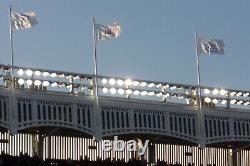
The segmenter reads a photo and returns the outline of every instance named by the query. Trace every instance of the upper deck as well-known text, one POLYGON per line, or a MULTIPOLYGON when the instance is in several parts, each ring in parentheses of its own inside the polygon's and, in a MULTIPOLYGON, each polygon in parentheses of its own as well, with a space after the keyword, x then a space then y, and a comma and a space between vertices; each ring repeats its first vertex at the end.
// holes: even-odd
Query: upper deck
POLYGON ((154 139, 161 137, 167 137, 169 142, 175 142, 180 143, 187 140, 190 144, 198 144, 202 138, 206 144, 215 144, 231 142, 247 142, 250 138, 250 118, 249 114, 250 106, 250 92, 246 91, 208 87, 201 87, 202 111, 197 111, 197 86, 181 84, 116 77, 97 75, 97 82, 99 107, 96 106, 96 100, 94 91, 95 87, 94 81, 95 75, 41 69, 24 67, 14 66, 12 79, 11 68, 9 65, 0 65, 1 85, 0 90, 1 94, 0 101, 0 126, 4 129, 10 130, 12 133, 19 132, 34 132, 40 129, 46 134, 48 133, 53 134, 59 133, 101 137, 108 137, 116 135, 125 136, 134 136, 138 137, 143 136, 154 139), (14 80, 15 88, 12 92, 12 81, 14 80), (56 127, 57 130, 51 129, 56 127))

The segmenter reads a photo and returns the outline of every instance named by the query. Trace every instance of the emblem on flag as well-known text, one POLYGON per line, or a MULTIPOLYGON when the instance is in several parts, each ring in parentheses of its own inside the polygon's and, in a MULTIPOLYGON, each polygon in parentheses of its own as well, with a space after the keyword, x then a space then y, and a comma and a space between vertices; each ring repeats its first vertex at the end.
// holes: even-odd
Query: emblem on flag
POLYGON ((21 13, 15 12, 11 12, 11 22, 12 28, 16 30, 23 29, 28 29, 32 27, 32 26, 37 24, 36 16, 34 12, 32 10, 31 12, 21 13))
POLYGON ((224 41, 220 39, 206 39, 198 38, 198 52, 201 54, 209 54, 207 55, 214 54, 220 54, 220 55, 224 54, 224 41))
POLYGON ((95 25, 97 34, 97 36, 96 36, 98 40, 103 40, 107 39, 116 38, 120 35, 121 31, 120 25, 118 23, 114 23, 111 25, 106 26, 98 24, 95 25))

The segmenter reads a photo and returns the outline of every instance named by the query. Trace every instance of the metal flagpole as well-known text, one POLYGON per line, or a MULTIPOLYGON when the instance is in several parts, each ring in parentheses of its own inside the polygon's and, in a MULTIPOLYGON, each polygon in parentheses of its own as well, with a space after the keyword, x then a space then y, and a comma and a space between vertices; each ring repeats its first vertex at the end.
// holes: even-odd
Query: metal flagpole
POLYGON ((14 80, 15 82, 14 77, 14 68, 13 70, 14 62, 14 58, 13 43, 13 33, 12 24, 11 15, 12 9, 10 5, 9 12, 9 27, 10 25, 9 30, 10 41, 11 57, 11 79, 12 85, 11 83, 12 93, 12 109, 14 112, 14 80))
POLYGON ((95 132, 97 133, 96 136, 96 140, 100 140, 101 139, 100 134, 101 131, 99 131, 100 125, 100 120, 99 107, 98 90, 97 73, 98 73, 97 62, 97 53, 96 49, 97 43, 96 28, 95 19, 93 16, 93 47, 94 51, 93 49, 94 63, 94 79, 93 83, 94 89, 94 94, 93 94, 95 98, 96 105, 94 106, 96 106, 96 110, 94 110, 95 112, 95 117, 93 118, 95 122, 96 127, 94 128, 98 131, 95 132))
MULTIPOLYGON (((11 110, 12 118, 14 118, 15 104, 15 94, 14 90, 15 86, 14 71, 14 59, 13 42, 13 33, 12 22, 11 15, 12 11, 12 7, 10 5, 9 10, 9 34, 10 44, 11 60, 11 106, 12 112, 11 110)), ((14 129, 12 132, 16 132, 14 129)))
POLYGON ((200 54, 199 56, 198 35, 198 34, 196 31, 195 35, 196 47, 196 58, 197 80, 198 85, 197 89, 198 101, 197 100, 198 109, 199 113, 197 114, 201 117, 197 118, 199 119, 198 128, 200 135, 200 147, 204 147, 205 145, 204 140, 203 127, 204 129, 203 124, 204 126, 203 121, 203 115, 202 106, 201 95, 200 78, 200 73, 199 58, 200 54))

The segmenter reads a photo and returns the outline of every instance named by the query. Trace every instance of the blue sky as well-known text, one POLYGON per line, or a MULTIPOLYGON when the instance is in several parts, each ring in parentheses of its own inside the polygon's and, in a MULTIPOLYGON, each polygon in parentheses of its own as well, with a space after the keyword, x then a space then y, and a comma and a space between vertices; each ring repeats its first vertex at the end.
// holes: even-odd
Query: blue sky
POLYGON ((105 75, 171 82, 192 84, 196 84, 195 42, 194 35, 197 30, 201 37, 224 39, 225 45, 225 55, 202 56, 200 59, 201 71, 201 84, 204 85, 249 90, 250 80, 249 74, 250 68, 250 23, 249 19, 250 13, 250 0, 244 0, 235 1, 231 0, 212 0, 208 1, 198 0, 191 0, 187 1, 181 0, 128 0, 124 1, 118 0, 37 0, 18 0, 12 1, 0 0, 0 55, 0 64, 10 64, 9 33, 9 19, 8 12, 10 3, 14 10, 20 12, 24 12, 32 10, 36 12, 38 25, 31 29, 14 32, 14 47, 15 65, 26 66, 50 69, 87 73, 93 73, 92 17, 95 16, 97 23, 107 25, 116 21, 121 25, 122 31, 121 36, 117 39, 101 41, 97 46, 97 50, 99 74, 105 75))

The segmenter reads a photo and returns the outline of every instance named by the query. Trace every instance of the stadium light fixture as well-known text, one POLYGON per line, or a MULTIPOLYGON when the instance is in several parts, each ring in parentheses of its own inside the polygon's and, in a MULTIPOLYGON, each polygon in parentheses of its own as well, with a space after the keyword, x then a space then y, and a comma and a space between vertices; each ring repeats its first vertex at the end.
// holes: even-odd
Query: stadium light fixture
POLYGON ((158 97, 162 97, 162 93, 160 92, 161 93, 157 93, 156 96, 158 97))
POLYGON ((156 88, 160 88, 162 85, 160 83, 156 85, 156 88))
POLYGON ((116 89, 114 88, 112 88, 109 90, 111 94, 115 94, 116 93, 116 89))
POLYGON ((232 96, 236 95, 236 92, 232 92, 231 91, 230 96, 232 96))
POLYGON ((51 85, 51 87, 55 87, 58 86, 57 82, 53 82, 51 85))
POLYGON ((34 83, 34 85, 39 86, 41 85, 41 81, 39 80, 35 80, 34 83))
POLYGON ((249 92, 247 92, 243 94, 244 97, 248 97, 249 96, 249 92))
POLYGON ((148 92, 146 91, 144 91, 140 93, 142 94, 140 95, 144 96, 148 94, 148 92))
POLYGON ((115 79, 111 78, 112 79, 108 79, 110 80, 108 81, 110 85, 115 85, 116 81, 115 79))
POLYGON ((33 73, 37 76, 40 76, 41 74, 41 72, 40 71, 36 71, 33 73))
POLYGON ((141 81, 140 86, 143 87, 147 86, 147 83, 146 82, 142 82, 141 81))
POLYGON ((222 99, 221 104, 223 104, 223 105, 227 103, 227 100, 223 100, 222 99))
POLYGON ((210 94, 210 90, 206 88, 205 90, 204 88, 204 93, 206 94, 210 94))
POLYGON ((212 91, 213 95, 217 95, 219 92, 219 90, 217 89, 215 89, 212 91))
POLYGON ((240 92, 239 92, 235 95, 239 97, 244 93, 240 92))
POLYGON ((72 78, 75 80, 80 79, 80 76, 77 75, 72 78))
POLYGON ((124 82, 123 80, 119 79, 118 81, 117 79, 117 84, 120 86, 122 86, 124 82))
POLYGON ((244 102, 241 100, 236 103, 239 105, 240 105, 244 102))
POLYGON ((166 84, 162 87, 165 89, 169 88, 170 86, 167 84, 166 84))
POLYGON ((131 79, 127 79, 125 82, 126 87, 127 86, 131 86, 132 84, 132 80, 131 79))
POLYGON ((137 90, 136 90, 132 93, 135 95, 139 95, 141 93, 137 90))
POLYGON ((17 71, 18 75, 22 76, 24 73, 23 69, 20 69, 17 71))
POLYGON ((152 91, 147 94, 150 96, 154 96, 155 94, 156 93, 152 91))
POLYGON ((122 95, 125 93, 125 90, 120 88, 119 90, 118 88, 118 92, 121 96, 122 95))
POLYGON ((101 80, 102 84, 106 84, 108 82, 107 79, 105 79, 105 78, 101 80))
POLYGON ((102 92, 106 94, 106 92, 107 94, 109 90, 108 89, 108 88, 104 87, 102 90, 102 92))
POLYGON ((43 81, 42 85, 46 87, 50 85, 51 84, 47 81, 43 81))
POLYGON ((45 77, 49 76, 50 74, 48 72, 44 72, 41 74, 45 77))
POLYGON ((222 96, 223 96, 227 94, 228 92, 226 90, 222 89, 221 88, 220 93, 222 96))
POLYGON ((54 78, 58 76, 57 75, 56 73, 52 73, 51 72, 50 77, 54 78))
POLYGON ((21 78, 18 80, 19 85, 23 85, 25 81, 21 78))
POLYGON ((208 97, 207 97, 204 99, 206 103, 210 103, 211 101, 212 100, 208 97))
POLYGON ((171 85, 170 90, 176 90, 177 87, 176 86, 172 86, 171 85))
POLYGON ((26 69, 26 75, 30 77, 31 75, 32 77, 33 71, 28 69, 27 71, 26 69))
POLYGON ((230 101, 230 104, 235 104, 236 102, 236 100, 234 99, 230 101))
POLYGON ((133 83, 133 86, 138 86, 139 84, 139 82, 137 81, 133 81, 132 85, 133 83))
POLYGON ((250 103, 249 101, 248 101, 243 104, 245 105, 249 105, 250 103))
POLYGON ((33 82, 31 81, 33 80, 28 80, 26 81, 27 85, 31 86, 33 82))
POLYGON ((151 83, 147 85, 149 86, 147 87, 151 88, 155 86, 155 84, 153 83, 151 83))
POLYGON ((215 105, 216 103, 217 105, 218 101, 217 99, 213 99, 212 101, 215 105))
POLYGON ((127 89, 126 92, 126 94, 130 95, 131 93, 132 95, 132 90, 131 89, 127 89))

